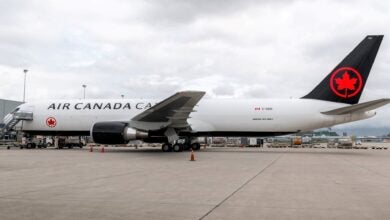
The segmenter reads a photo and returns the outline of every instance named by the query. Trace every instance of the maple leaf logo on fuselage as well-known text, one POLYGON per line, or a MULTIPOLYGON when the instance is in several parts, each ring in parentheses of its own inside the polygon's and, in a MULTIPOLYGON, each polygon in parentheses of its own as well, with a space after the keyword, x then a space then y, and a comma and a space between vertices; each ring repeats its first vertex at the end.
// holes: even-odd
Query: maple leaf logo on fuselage
POLYGON ((54 117, 50 117, 48 118, 47 118, 46 122, 47 126, 51 127, 55 127, 57 123, 56 119, 54 117))
POLYGON ((345 98, 350 98, 356 95, 361 91, 362 87, 362 79, 360 73, 356 70, 350 67, 341 67, 333 72, 331 76, 330 83, 330 87, 335 94, 340 97, 345 98), (337 86, 333 85, 336 84, 337 86))

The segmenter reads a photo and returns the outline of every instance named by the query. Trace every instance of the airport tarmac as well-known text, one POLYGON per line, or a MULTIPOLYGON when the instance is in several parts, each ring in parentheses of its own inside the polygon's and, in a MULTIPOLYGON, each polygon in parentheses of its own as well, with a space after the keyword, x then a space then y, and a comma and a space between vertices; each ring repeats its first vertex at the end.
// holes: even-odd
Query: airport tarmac
POLYGON ((106 148, 106 153, 101 153, 96 149, 90 153, 88 148, 68 150, 44 149, 25 150, 0 148, 0 220, 16 219, 95 219, 245 219, 390 219, 390 150, 296 149, 222 148, 209 148, 196 152, 196 162, 189 162, 190 152, 172 153, 163 153, 158 149, 106 148))

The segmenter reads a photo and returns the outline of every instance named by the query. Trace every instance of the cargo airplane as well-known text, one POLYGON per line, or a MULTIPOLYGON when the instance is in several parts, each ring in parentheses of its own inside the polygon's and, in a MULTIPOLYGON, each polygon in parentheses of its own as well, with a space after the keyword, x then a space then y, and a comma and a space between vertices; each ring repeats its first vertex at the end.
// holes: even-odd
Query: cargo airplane
POLYGON ((298 99, 202 99, 206 92, 201 91, 181 91, 162 101, 137 99, 120 99, 114 100, 96 99, 40 101, 22 104, 5 118, 6 129, 10 129, 22 120, 21 129, 24 133, 48 135, 90 135, 96 143, 105 144, 125 144, 132 140, 140 140, 151 143, 162 143, 162 150, 179 152, 186 148, 199 149, 200 145, 196 141, 198 136, 269 136, 290 134, 370 118, 377 113, 373 110, 389 103, 390 99, 384 98, 358 103, 384 35, 371 35, 364 38, 310 93, 298 99))

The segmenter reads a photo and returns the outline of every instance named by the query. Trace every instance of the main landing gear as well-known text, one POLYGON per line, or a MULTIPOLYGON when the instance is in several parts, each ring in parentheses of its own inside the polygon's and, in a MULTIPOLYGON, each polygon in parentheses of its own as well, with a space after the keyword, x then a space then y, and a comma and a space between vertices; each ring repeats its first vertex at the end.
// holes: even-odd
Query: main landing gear
POLYGON ((162 144, 162 151, 165 152, 171 152, 171 151, 175 152, 179 152, 183 151, 185 147, 184 144, 181 144, 177 143, 173 144, 173 145, 169 143, 166 143, 162 144))
POLYGON ((191 149, 195 151, 196 151, 200 149, 200 143, 196 142, 191 144, 191 149))
POLYGON ((163 143, 162 146, 162 151, 164 152, 168 152, 172 151, 172 145, 168 143, 163 143))
POLYGON ((192 150, 196 151, 200 149, 200 144, 196 142, 195 143, 189 144, 183 143, 185 144, 178 143, 174 143, 173 145, 169 143, 163 143, 162 146, 162 151, 165 152, 172 152, 170 151, 176 152, 180 152, 184 150, 188 150, 192 149, 192 150))

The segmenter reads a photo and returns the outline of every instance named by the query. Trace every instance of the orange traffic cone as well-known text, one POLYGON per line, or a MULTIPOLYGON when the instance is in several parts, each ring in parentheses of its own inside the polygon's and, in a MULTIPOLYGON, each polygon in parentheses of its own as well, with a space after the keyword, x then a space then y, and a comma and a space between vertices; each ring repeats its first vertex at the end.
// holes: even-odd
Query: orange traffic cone
POLYGON ((190 161, 196 161, 195 158, 194 152, 192 149, 191 152, 190 161))
POLYGON ((93 152, 93 148, 94 147, 90 146, 90 150, 88 151, 93 152))
POLYGON ((102 147, 100 152, 103 153, 105 152, 105 150, 104 146, 102 147))

